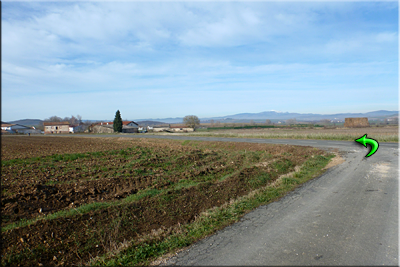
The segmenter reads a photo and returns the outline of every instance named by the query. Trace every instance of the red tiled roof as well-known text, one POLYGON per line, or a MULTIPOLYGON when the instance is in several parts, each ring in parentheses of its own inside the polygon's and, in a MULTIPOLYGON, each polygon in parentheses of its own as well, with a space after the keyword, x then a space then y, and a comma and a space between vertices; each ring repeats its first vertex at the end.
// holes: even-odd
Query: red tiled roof
POLYGON ((67 125, 71 124, 67 121, 63 121, 65 122, 43 122, 43 125, 46 126, 52 126, 63 125, 67 125))

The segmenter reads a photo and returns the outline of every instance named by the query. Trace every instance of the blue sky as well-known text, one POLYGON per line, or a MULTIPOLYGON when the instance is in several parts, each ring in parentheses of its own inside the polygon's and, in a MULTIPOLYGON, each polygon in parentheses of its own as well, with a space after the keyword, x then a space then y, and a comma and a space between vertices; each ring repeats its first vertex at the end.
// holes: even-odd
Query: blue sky
POLYGON ((374 2, 273 2, 269 1, 219 2, 155 2, 130 1, 120 2, 18 2, 2 1, 2 122, 28 118, 44 119, 54 115, 62 117, 80 114, 83 119, 113 119, 118 108, 123 119, 137 119, 179 117, 193 114, 201 118, 248 112, 253 113, 272 110, 287 112, 330 114, 348 112, 366 112, 378 110, 398 110, 398 1, 374 2))

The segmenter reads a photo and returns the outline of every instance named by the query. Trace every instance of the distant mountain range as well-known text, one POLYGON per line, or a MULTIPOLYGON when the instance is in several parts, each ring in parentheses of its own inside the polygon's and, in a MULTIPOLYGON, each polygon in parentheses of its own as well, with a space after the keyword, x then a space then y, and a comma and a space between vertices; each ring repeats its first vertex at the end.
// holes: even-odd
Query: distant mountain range
POLYGON ((158 121, 144 120, 133 120, 141 126, 148 127, 146 126, 150 126, 159 125, 166 124, 166 123, 158 121))
POLYGON ((44 120, 36 119, 21 119, 23 120, 10 121, 5 123, 14 124, 18 124, 26 126, 35 126, 40 125, 43 121, 44 120))
MULTIPOLYGON (((297 113, 282 112, 272 111, 268 111, 257 113, 243 113, 219 117, 201 118, 200 117, 200 121, 204 123, 211 120, 218 121, 243 122, 253 120, 264 120, 268 119, 273 120, 279 120, 294 119, 294 118, 298 121, 318 121, 323 119, 338 120, 343 120, 348 117, 366 117, 370 119, 375 118, 383 119, 387 117, 398 116, 399 112, 395 111, 380 110, 364 113, 345 113, 329 114, 297 113)), ((162 121, 166 123, 182 123, 183 117, 181 118, 167 118, 153 119, 155 120, 162 121)), ((151 118, 146 120, 152 120, 151 118)))
MULTIPOLYGON (((337 120, 344 121, 345 118, 350 117, 366 117, 370 119, 385 119, 385 118, 399 115, 398 111, 379 110, 365 113, 348 113, 326 114, 300 113, 279 112, 275 111, 268 111, 257 113, 242 113, 220 117, 200 118, 201 122, 205 123, 211 120, 225 122, 244 122, 252 120, 257 121, 269 119, 270 120, 278 120, 295 119, 298 121, 319 121, 323 119, 337 120)), ((146 126, 151 125, 149 126, 172 123, 182 123, 184 117, 178 117, 174 118, 140 119, 133 120, 141 125, 146 126)), ((7 122, 13 124, 18 124, 28 126, 36 126, 41 124, 44 120, 36 119, 22 119, 24 120, 19 120, 7 122)), ((91 120, 83 120, 87 122, 91 120)))

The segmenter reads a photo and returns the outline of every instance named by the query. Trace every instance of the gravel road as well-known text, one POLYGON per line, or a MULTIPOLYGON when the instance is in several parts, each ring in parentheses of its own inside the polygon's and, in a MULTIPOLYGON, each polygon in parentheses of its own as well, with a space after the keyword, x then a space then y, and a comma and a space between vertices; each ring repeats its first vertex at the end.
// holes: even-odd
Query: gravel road
POLYGON ((369 158, 364 157, 370 150, 355 142, 312 140, 252 139, 167 136, 121 135, 117 137, 165 138, 178 139, 270 143, 312 146, 329 150, 338 149, 345 162, 330 169, 317 179, 308 182, 278 201, 261 207, 249 213, 238 222, 195 244, 164 262, 165 265, 390 265, 399 266, 398 204, 399 152, 398 143, 381 143, 377 152, 369 158))

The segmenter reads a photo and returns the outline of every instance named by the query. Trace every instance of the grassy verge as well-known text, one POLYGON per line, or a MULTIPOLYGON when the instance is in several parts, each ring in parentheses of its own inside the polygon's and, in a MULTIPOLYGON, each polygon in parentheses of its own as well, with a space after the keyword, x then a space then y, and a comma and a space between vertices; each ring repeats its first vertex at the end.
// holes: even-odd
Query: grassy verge
POLYGON ((88 264, 97 266, 100 265, 112 266, 117 265, 147 265, 157 258, 167 253, 172 253, 179 249, 187 246, 239 220, 243 215, 260 206, 275 201, 305 182, 320 175, 324 172, 322 169, 334 155, 322 156, 318 155, 309 159, 303 164, 302 168, 291 177, 283 177, 272 184, 255 190, 248 194, 221 206, 210 209, 204 212, 191 223, 177 226, 172 229, 163 229, 150 235, 145 236, 138 240, 125 243, 114 251, 100 257, 94 259, 88 264))

